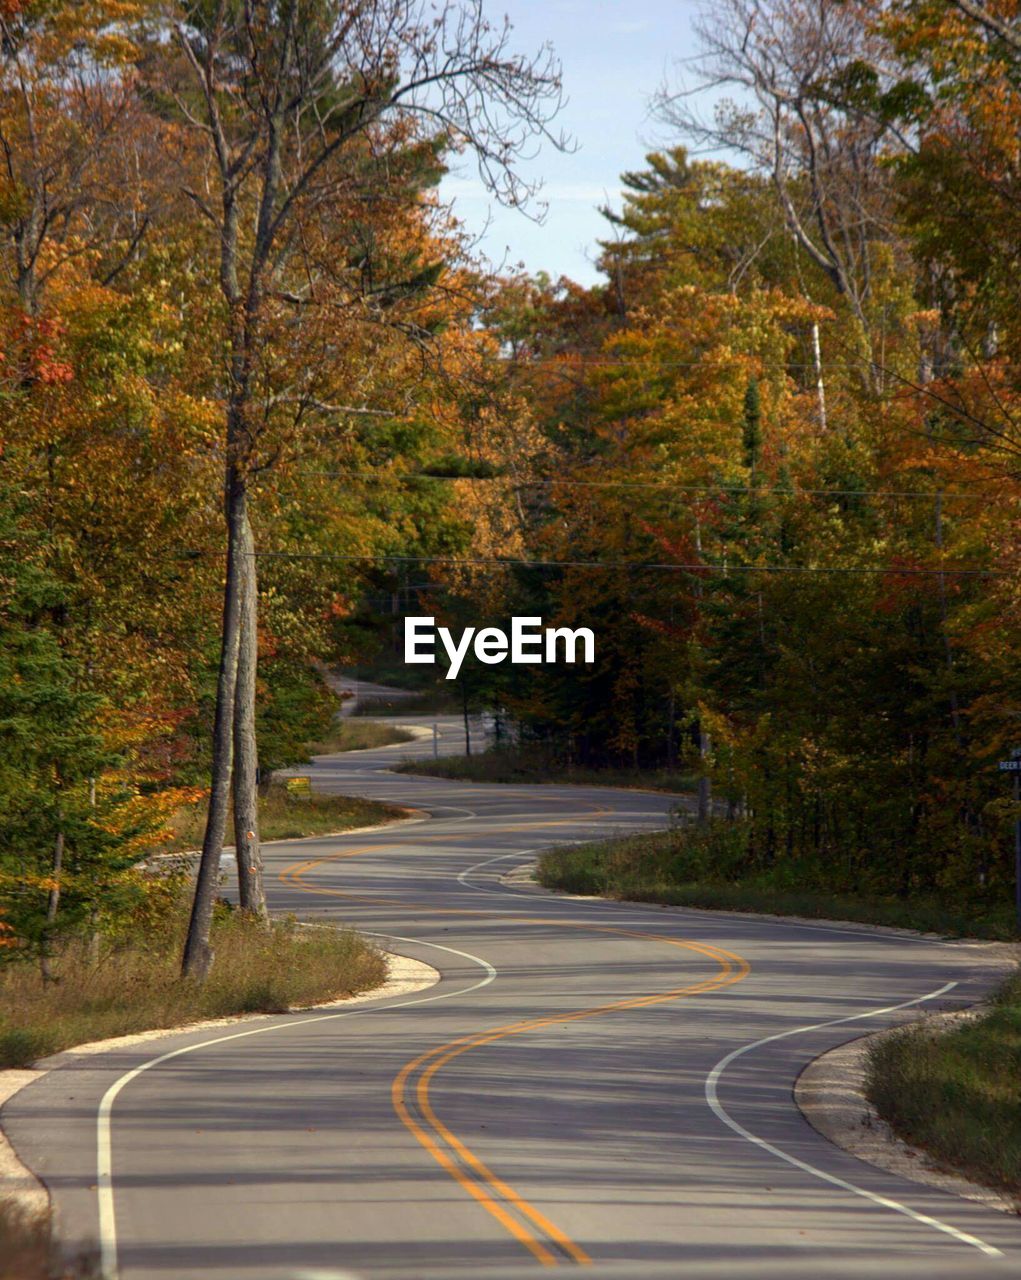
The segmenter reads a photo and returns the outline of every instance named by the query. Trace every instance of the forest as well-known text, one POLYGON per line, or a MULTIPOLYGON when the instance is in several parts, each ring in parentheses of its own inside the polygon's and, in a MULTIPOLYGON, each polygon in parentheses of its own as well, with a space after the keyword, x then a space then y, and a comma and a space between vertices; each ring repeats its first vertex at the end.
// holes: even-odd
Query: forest
POLYGON ((185 971, 203 975, 220 853, 236 832, 242 908, 264 915, 256 795, 274 769, 305 760, 337 710, 326 669, 395 670, 400 618, 426 614, 454 630, 531 616, 596 635, 594 664, 486 667, 466 658, 457 698, 494 714, 518 744, 568 766, 683 769, 700 782, 708 857, 771 873, 776 882, 971 902, 1013 921, 1015 800, 999 764, 1021 740, 1018 466, 1021 462, 1021 28, 1016 0, 722 0, 700 19, 698 59, 659 88, 650 110, 669 145, 636 160, 606 218, 596 286, 488 267, 438 188, 453 161, 475 163, 496 198, 515 206, 534 201, 516 161, 541 141, 555 160, 562 79, 552 50, 528 56, 476 0, 429 6, 413 0, 0 0, 0 945, 10 961, 41 958, 83 931, 114 936, 155 891, 138 863, 163 845, 171 814, 209 798, 185 971))

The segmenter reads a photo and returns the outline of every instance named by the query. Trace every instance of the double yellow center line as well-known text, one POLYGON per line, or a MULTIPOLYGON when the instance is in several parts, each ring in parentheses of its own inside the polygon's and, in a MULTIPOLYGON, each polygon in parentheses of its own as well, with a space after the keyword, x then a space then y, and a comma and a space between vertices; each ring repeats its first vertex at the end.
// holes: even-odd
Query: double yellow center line
MULTIPOLYGON (((582 1248, 494 1172, 438 1118, 430 1098, 429 1087, 437 1072, 456 1058, 472 1050, 536 1030, 664 1003, 731 986, 747 977, 751 966, 739 955, 704 943, 666 937, 656 934, 545 917, 537 918, 500 916, 501 923, 553 926, 650 941, 695 953, 712 961, 718 970, 706 979, 664 991, 569 1012, 519 1021, 449 1041, 430 1050, 406 1064, 392 1082, 391 1097, 398 1118, 445 1171, 544 1266, 557 1266, 563 1262, 586 1263, 593 1261, 582 1248)), ((352 896, 325 886, 308 884, 304 876, 325 863, 400 846, 370 845, 287 866, 278 876, 282 882, 307 892, 340 897, 352 896)), ((453 908, 424 908, 431 913, 488 916, 488 912, 453 908)), ((355 895, 360 902, 412 906, 404 900, 355 895)))

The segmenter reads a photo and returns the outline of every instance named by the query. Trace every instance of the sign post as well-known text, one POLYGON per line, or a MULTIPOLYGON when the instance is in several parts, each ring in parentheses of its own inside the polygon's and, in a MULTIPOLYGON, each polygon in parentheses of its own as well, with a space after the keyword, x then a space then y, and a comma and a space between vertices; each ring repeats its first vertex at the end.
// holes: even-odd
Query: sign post
POLYGON ((1021 748, 1012 748, 1010 760, 999 761, 999 771, 1013 774, 1013 797, 1016 809, 1015 824, 1015 896, 1016 918, 1019 931, 1021 931, 1021 748))

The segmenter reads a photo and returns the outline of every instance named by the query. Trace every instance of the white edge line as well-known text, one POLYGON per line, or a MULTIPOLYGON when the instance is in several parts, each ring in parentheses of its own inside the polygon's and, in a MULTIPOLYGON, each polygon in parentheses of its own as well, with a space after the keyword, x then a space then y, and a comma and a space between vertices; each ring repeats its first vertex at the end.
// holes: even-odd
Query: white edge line
MULTIPOLYGON (((896 1005, 793 1029, 758 1040, 731 1052, 718 1063, 706 1079, 705 1092, 707 1101, 714 1114, 734 1131, 747 1140, 799 1169, 881 1206, 898 1212, 980 1250, 989 1256, 1003 1256, 1001 1250, 934 1218, 916 1211, 905 1205, 867 1190, 815 1167, 783 1151, 767 1141, 753 1134, 727 1113, 718 1099, 717 1085, 724 1071, 736 1058, 774 1041, 795 1035, 895 1012, 937 998, 959 985, 955 980, 930 993, 896 1005)), ((508 890, 493 890, 469 883, 467 877, 485 867, 518 855, 509 852, 477 863, 460 874, 457 879, 464 887, 495 896, 527 896, 508 890)), ((516 851, 525 857, 539 850, 516 851)), ((827 932, 839 932, 832 928, 827 932)))
POLYGON ((891 1006, 788 1030, 760 1039, 734 1050, 719 1061, 706 1078, 705 1095, 708 1105, 717 1117, 732 1130, 748 1141, 800 1170, 882 1207, 892 1210, 946 1234, 960 1242, 975 1247, 988 1256, 1003 1256, 1001 1250, 940 1220, 917 1211, 893 1199, 877 1194, 818 1168, 790 1154, 752 1133, 732 1117, 719 1102, 717 1086, 725 1070, 734 1060, 762 1046, 792 1036, 895 1012, 937 998, 957 986, 958 982, 949 982, 942 987, 925 995, 891 1006))
MULTIPOLYGON (((456 880, 462 887, 491 896, 509 896, 513 897, 524 896, 505 890, 494 890, 470 883, 467 878, 475 872, 496 862, 503 861, 515 856, 528 857, 540 851, 537 849, 526 849, 498 855, 476 863, 457 875, 456 880)), ((580 843, 584 841, 572 841, 563 843, 580 843)))
POLYGON ((101 1099, 97 1114, 97 1191, 101 1271, 102 1280, 118 1280, 118 1251, 112 1163, 112 1107, 120 1092, 141 1074, 173 1059, 201 1049, 255 1035, 384 1010, 392 1010, 451 998, 473 992, 492 983, 497 976, 497 970, 485 960, 472 954, 443 945, 387 933, 372 933, 368 936, 383 937, 441 950, 476 963, 484 969, 486 977, 468 987, 419 999, 318 1015, 256 1028, 194 1043, 158 1056, 125 1073, 109 1087, 101 1099))

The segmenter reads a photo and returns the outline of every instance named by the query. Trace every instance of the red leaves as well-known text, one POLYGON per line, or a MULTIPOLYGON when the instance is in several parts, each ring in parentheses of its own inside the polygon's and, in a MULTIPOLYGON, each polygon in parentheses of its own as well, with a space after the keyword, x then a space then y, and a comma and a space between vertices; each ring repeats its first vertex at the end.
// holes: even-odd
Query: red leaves
MULTIPOLYGON (((936 576, 930 573, 931 565, 924 562, 921 558, 898 554, 891 557, 889 568, 882 576, 882 590, 877 594, 874 607, 878 613, 888 615, 896 614, 907 603, 929 594, 938 580, 936 576)), ((956 591, 956 580, 950 579, 953 583, 956 591)))
POLYGON ((671 534, 640 518, 636 522, 641 530, 653 539, 661 550, 680 564, 696 564, 700 558, 691 535, 682 532, 679 536, 671 534))
POLYGON ((20 310, 9 313, 7 328, 9 337, 5 345, 9 353, 4 359, 3 373, 9 378, 16 378, 23 388, 33 384, 48 385, 66 384, 74 380, 74 369, 70 362, 60 357, 60 342, 67 328, 57 316, 31 316, 20 310))
POLYGON ((73 380, 74 372, 69 362, 57 359, 57 344, 64 331, 64 327, 58 319, 37 319, 34 326, 34 344, 32 348, 32 358, 36 379, 45 385, 66 383, 73 380))

